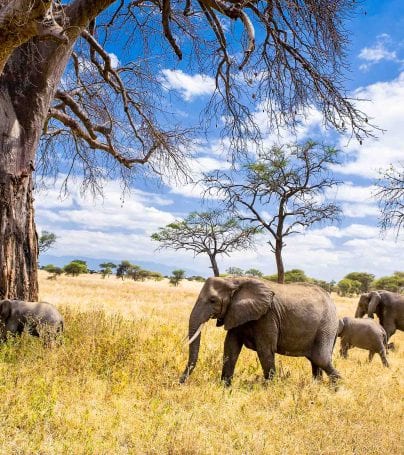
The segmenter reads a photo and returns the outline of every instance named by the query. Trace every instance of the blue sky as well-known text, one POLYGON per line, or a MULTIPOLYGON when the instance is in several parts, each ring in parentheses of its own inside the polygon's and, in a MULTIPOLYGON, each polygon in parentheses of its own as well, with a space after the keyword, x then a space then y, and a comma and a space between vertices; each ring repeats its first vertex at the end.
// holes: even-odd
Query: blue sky
MULTIPOLYGON (((404 6, 401 0, 387 1, 365 1, 348 25, 351 34, 348 58, 350 69, 345 86, 355 97, 370 100, 359 105, 377 125, 386 131, 375 140, 365 140, 363 144, 323 129, 320 115, 314 110, 294 136, 285 130, 279 138, 268 132, 265 137, 266 144, 317 137, 341 149, 345 158, 343 165, 335 168, 336 177, 344 182, 336 191, 326 195, 340 202, 344 213, 340 224, 329 226, 318 226, 288 239, 284 254, 286 269, 302 268, 310 275, 318 278, 338 280, 351 271, 366 271, 382 276, 404 268, 403 255, 403 237, 396 239, 393 233, 382 237, 377 227, 378 209, 372 197, 373 183, 379 169, 404 159, 404 6)), ((127 259, 133 262, 150 261, 193 270, 205 276, 209 275, 208 260, 185 252, 155 251, 156 246, 150 239, 150 234, 176 218, 183 217, 192 210, 201 210, 200 187, 191 184, 168 182, 157 184, 140 178, 130 194, 126 195, 122 204, 122 190, 119 181, 104 182, 104 200, 95 200, 89 195, 81 198, 77 185, 70 185, 70 194, 62 200, 58 197, 62 175, 54 187, 36 194, 36 210, 38 230, 46 229, 56 233, 59 242, 49 253, 54 256, 71 256, 120 260, 127 259)), ((202 106, 208 101, 213 88, 213 81, 207 76, 163 67, 159 73, 167 88, 175 93, 172 108, 188 122, 197 117, 202 106)), ((230 168, 216 135, 210 134, 207 141, 202 137, 190 165, 196 180, 201 172, 230 168)), ((246 269, 254 266, 267 274, 275 273, 274 259, 262 235, 256 250, 237 253, 219 260, 219 267, 223 271, 231 265, 246 269)), ((257 111, 256 118, 265 132, 266 118, 257 111)), ((40 259, 43 265, 49 261, 44 254, 40 259)))

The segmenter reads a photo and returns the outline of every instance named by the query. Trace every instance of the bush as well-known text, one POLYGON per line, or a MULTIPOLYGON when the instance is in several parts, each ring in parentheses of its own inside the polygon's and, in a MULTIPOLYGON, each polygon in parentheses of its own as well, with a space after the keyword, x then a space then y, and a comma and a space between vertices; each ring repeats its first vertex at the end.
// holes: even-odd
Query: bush
POLYGON ((63 270, 67 275, 74 276, 79 276, 77 275, 88 273, 88 270, 86 262, 81 260, 75 260, 64 266, 63 270))
POLYGON ((374 281, 373 286, 374 289, 382 289, 387 290, 393 292, 399 292, 403 290, 404 286, 404 272, 398 271, 391 276, 382 277, 374 281))

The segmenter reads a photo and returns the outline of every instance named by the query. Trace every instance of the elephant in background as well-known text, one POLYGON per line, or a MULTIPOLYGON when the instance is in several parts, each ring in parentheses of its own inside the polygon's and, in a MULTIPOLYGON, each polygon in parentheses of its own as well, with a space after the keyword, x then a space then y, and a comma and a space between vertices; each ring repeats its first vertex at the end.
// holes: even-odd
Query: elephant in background
POLYGON ((358 304, 355 315, 356 318, 362 318, 366 313, 371 319, 376 314, 387 335, 387 340, 398 330, 404 331, 404 295, 384 290, 377 291, 374 291, 361 295, 358 304))
POLYGON ((49 342, 62 332, 64 327, 64 323, 63 318, 57 309, 49 303, 41 302, 39 303, 8 299, 0 301, 0 338, 4 341, 8 333, 15 334, 20 334, 26 329, 30 335, 43 337, 46 342, 49 342))
POLYGON ((320 377, 323 369, 334 380, 341 377, 332 364, 332 354, 338 332, 338 320, 335 306, 326 292, 317 286, 306 284, 294 284, 284 285, 247 278, 222 278, 214 277, 206 280, 189 318, 189 357, 187 365, 180 379, 181 383, 185 382, 196 366, 200 345, 202 325, 212 318, 217 319, 217 326, 223 326, 227 333, 224 344, 222 379, 226 385, 230 385, 237 360, 243 346, 256 351, 266 380, 275 374, 275 353, 291 356, 304 356, 310 360, 314 377, 320 377))
POLYGON ((340 355, 346 359, 348 356, 348 350, 353 347, 369 350, 369 362, 373 359, 374 354, 377 353, 380 355, 382 362, 385 367, 389 366, 387 358, 387 336, 383 327, 373 319, 361 319, 349 317, 343 317, 339 322, 338 336, 341 337, 341 342, 340 355))

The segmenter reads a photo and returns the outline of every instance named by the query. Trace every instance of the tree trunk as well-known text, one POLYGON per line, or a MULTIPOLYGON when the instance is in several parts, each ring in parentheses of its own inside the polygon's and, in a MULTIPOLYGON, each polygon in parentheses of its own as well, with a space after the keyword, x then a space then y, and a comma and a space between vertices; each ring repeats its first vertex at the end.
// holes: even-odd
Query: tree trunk
POLYGON ((32 175, 16 175, 5 173, 1 168, 0 173, 0 292, 0 298, 22 299, 32 301, 38 299, 37 264, 38 251, 37 246, 37 237, 35 228, 32 189, 32 175))
POLYGON ((35 156, 42 130, 52 98, 66 64, 71 48, 65 47, 56 51, 55 45, 46 43, 40 46, 29 43, 16 50, 9 60, 3 73, 0 77, 0 298, 18 299, 35 301, 38 297, 37 266, 38 254, 38 241, 34 221, 33 192, 33 175, 35 156), (38 62, 44 62, 45 68, 38 62))
POLYGON ((211 263, 211 267, 213 271, 213 273, 215 277, 219 277, 220 273, 219 274, 219 269, 217 264, 216 257, 215 255, 209 255, 209 256, 211 263))
POLYGON ((275 255, 277 268, 278 278, 277 282, 283 284, 285 276, 284 275, 284 266, 282 256, 282 250, 283 244, 282 240, 276 240, 275 247, 275 255))

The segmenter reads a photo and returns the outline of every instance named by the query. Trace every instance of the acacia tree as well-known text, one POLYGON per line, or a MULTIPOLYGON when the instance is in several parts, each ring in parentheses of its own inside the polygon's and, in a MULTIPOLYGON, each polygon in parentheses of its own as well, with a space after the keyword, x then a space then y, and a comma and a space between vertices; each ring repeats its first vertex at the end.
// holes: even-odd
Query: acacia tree
POLYGON ((204 118, 224 123, 222 133, 229 136, 236 149, 249 139, 258 140, 259 132, 248 104, 266 112, 273 126, 282 122, 291 126, 305 108, 315 107, 323 113, 325 123, 343 131, 349 128, 358 139, 367 134, 366 118, 345 94, 342 87, 342 74, 346 35, 343 25, 345 17, 357 6, 355 0, 299 0, 266 2, 226 0, 119 0, 0 0, 0 298, 37 299, 37 259, 38 249, 33 206, 33 172, 58 172, 60 163, 65 174, 77 173, 83 177, 84 188, 91 184, 96 191, 102 188, 101 178, 118 174, 129 180, 136 165, 147 164, 149 169, 160 172, 182 164, 189 131, 175 123, 172 115, 163 115, 166 111, 159 68, 173 67, 176 58, 184 70, 188 68, 213 76, 216 90, 209 104, 210 114, 204 118), (118 63, 106 49, 126 45, 126 52, 119 51, 118 63), (238 21, 242 27, 228 27, 229 21, 238 21))
POLYGON ((56 244, 57 237, 54 233, 46 231, 42 231, 41 234, 38 239, 38 251, 43 253, 47 251, 54 246, 55 242, 56 244))
POLYGON ((295 144, 284 146, 274 146, 256 161, 245 165, 244 172, 237 173, 235 177, 242 181, 235 181, 233 176, 222 172, 218 172, 206 176, 205 181, 209 191, 213 190, 222 196, 227 209, 231 210, 240 220, 249 222, 255 227, 265 231, 270 235, 269 244, 275 256, 279 283, 283 283, 285 276, 282 254, 285 238, 299 232, 319 222, 336 220, 340 213, 340 209, 335 203, 324 200, 323 195, 324 190, 338 184, 332 175, 328 166, 338 164, 338 151, 331 147, 325 146, 309 141, 301 145, 295 144))
POLYGON ((390 229, 396 229, 397 237, 404 224, 404 164, 399 162, 397 166, 391 166, 387 169, 383 171, 381 176, 376 183, 378 189, 376 190, 375 195, 378 201, 381 214, 380 219, 380 226, 384 231, 390 229))
POLYGON ((217 256, 224 254, 229 255, 232 251, 250 249, 253 245, 253 237, 256 233, 257 229, 250 226, 246 226, 234 217, 229 217, 219 210, 211 210, 211 211, 199 213, 195 212, 190 213, 184 220, 176 221, 159 230, 159 232, 152 234, 151 238, 156 241, 161 242, 159 248, 193 251, 195 255, 206 254, 209 258, 214 276, 219 276, 219 270, 217 262, 217 256))

